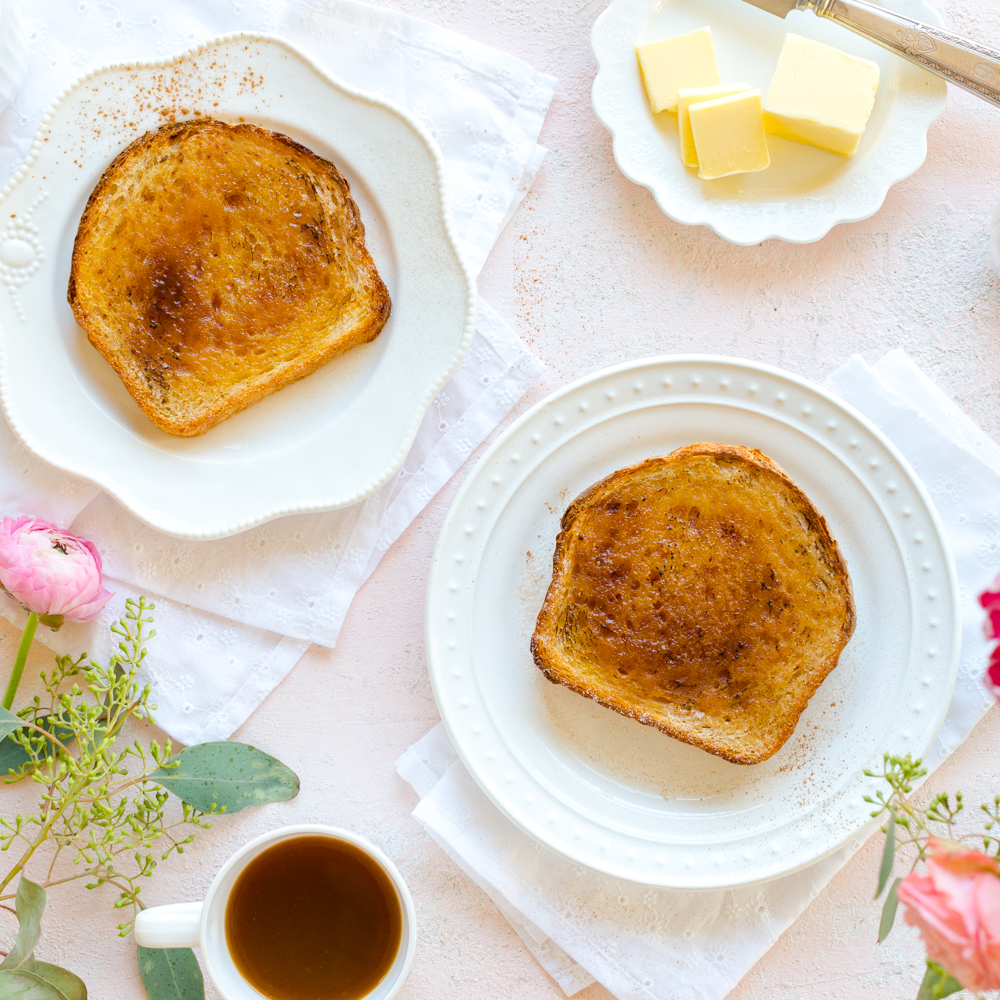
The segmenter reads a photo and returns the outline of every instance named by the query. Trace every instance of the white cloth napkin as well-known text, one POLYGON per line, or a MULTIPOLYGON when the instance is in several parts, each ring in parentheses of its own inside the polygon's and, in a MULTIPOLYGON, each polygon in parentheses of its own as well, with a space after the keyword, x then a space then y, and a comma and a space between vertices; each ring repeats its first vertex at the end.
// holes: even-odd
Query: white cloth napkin
MULTIPOLYGON (((157 637, 151 646, 150 671, 159 724, 183 743, 228 737, 281 680, 312 642, 333 646, 353 596, 391 544, 530 386, 542 367, 503 320, 480 299, 477 330, 467 359, 433 402, 401 471, 374 496, 346 510, 282 518, 228 539, 208 542, 179 541, 149 528, 104 494, 33 459, 0 421, 0 514, 43 516, 95 541, 104 558, 108 587, 119 595, 95 624, 37 635, 55 648, 108 653, 107 623, 122 612, 122 597, 143 593, 157 601, 157 637)), ((30 74, 14 105, 0 116, 0 186, 12 175, 26 153, 43 113, 61 89, 92 67, 178 53, 206 39, 238 30, 261 31, 283 36, 353 86, 379 94, 407 108, 428 127, 442 148, 453 215, 463 254, 477 272, 535 176, 545 151, 536 141, 556 83, 518 59, 422 20, 348 0, 256 0, 173 0, 166 10, 160 0, 133 0, 127 6, 48 0, 22 7, 30 48, 30 74)), ((12 601, 0 602, 0 612, 18 624, 24 617, 12 601)))
MULTIPOLYGON (((717 1000, 725 996, 792 923, 860 845, 859 840, 804 871, 752 888, 701 893, 652 889, 607 877, 575 865, 529 838, 501 814, 484 795, 459 760, 441 724, 399 758, 397 768, 421 798, 414 815, 441 846, 497 904, 541 964, 569 995, 598 980, 621 1000, 717 1000)), ((932 770, 966 738, 992 702, 979 679, 989 653, 976 596, 1000 571, 1000 449, 900 351, 893 351, 872 367, 856 356, 828 378, 825 385, 875 422, 907 457, 929 491, 941 517, 958 571, 963 631, 958 679, 947 718, 926 763, 932 770)))

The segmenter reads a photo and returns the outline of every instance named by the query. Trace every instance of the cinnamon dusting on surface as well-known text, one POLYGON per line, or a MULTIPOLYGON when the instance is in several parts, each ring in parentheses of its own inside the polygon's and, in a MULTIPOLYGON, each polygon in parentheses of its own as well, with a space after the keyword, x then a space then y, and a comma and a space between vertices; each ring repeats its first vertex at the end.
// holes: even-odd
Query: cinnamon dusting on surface
POLYGON ((108 87, 103 73, 86 85, 87 94, 77 99, 79 129, 77 138, 62 134, 54 137, 56 142, 64 145, 65 155, 81 169, 94 169, 95 162, 106 161, 106 152, 124 146, 141 134, 165 123, 219 115, 218 108, 225 104, 245 106, 250 98, 256 116, 267 117, 270 105, 262 90, 264 78, 256 63, 263 44, 252 43, 238 47, 224 43, 191 55, 186 55, 170 65, 154 69, 126 66, 112 75, 113 85, 108 87), (240 51, 239 58, 227 59, 222 56, 223 51, 240 51))

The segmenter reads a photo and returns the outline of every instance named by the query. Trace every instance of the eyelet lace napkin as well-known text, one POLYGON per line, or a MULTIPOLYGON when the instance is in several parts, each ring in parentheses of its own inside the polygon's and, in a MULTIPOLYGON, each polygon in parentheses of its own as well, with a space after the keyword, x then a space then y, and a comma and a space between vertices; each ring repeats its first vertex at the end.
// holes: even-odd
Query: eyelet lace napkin
MULTIPOLYGON (((149 670, 158 723, 183 743, 228 737, 283 678, 312 642, 333 646, 352 598, 389 546, 499 422, 539 374, 542 367, 499 315, 480 299, 476 334, 465 362, 434 400, 400 473, 367 501, 340 511, 286 517, 221 541, 180 541, 150 529, 93 486, 54 470, 27 453, 0 420, 0 514, 42 516, 95 541, 104 558, 108 586, 119 595, 95 623, 37 635, 56 649, 108 653, 107 623, 121 612, 122 597, 143 593, 155 600, 158 635, 151 647, 149 670)), ((30 55, 29 76, 14 105, 0 116, 0 182, 9 178, 26 155, 42 115, 61 89, 94 66, 173 55, 212 37, 240 30, 278 34, 355 87, 376 93, 407 108, 429 128, 442 149, 453 217, 464 256, 477 273, 535 176, 545 151, 536 141, 556 83, 518 59, 421 20, 348 0, 256 0, 173 0, 168 13, 154 0, 121 3, 48 0, 23 8, 30 55)), ((23 612, 4 597, 0 612, 18 624, 23 612)))
MULTIPOLYGON (((734 891, 686 892, 652 889, 610 878, 577 866, 527 837, 494 807, 461 764, 441 724, 399 758, 398 770, 422 798, 413 813, 435 840, 495 902, 535 956, 568 995, 598 980, 621 1000, 718 1000, 726 995, 792 923, 861 844, 858 840, 806 870, 763 885, 734 891)), ((966 738, 992 702, 979 680, 989 653, 976 596, 997 574, 1000 558, 1000 449, 900 351, 893 351, 872 367, 856 356, 827 379, 825 385, 870 418, 905 455, 934 499, 956 562, 962 613, 962 645, 958 678, 950 710, 926 763, 933 770, 966 738)))

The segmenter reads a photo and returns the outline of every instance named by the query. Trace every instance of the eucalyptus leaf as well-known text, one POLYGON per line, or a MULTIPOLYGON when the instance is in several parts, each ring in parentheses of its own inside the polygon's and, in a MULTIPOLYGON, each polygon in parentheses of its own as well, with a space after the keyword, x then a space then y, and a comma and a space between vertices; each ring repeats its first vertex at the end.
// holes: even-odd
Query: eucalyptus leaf
POLYGON ((0 739, 6 738, 12 732, 22 727, 25 721, 7 709, 0 706, 0 739))
MULTIPOLYGON (((40 921, 46 905, 46 893, 42 887, 29 880, 22 874, 19 879, 15 900, 15 908, 19 923, 18 934, 13 946, 0 965, 0 970, 34 969, 32 955, 40 935, 40 921)), ((5 998, 1 991, 0 996, 5 998)))
POLYGON ((12 773, 19 773, 22 767, 30 761, 29 755, 21 744, 17 743, 12 736, 9 735, 0 740, 0 776, 6 777, 12 773))
POLYGON ((939 964, 927 959, 927 970, 921 983, 917 996, 917 1000, 939 1000, 963 989, 962 985, 945 971, 939 964))
POLYGON ((880 944, 889 934, 893 925, 898 905, 898 889, 903 879, 898 876, 892 884, 882 909, 878 938, 880 944))
POLYGON ((183 750, 151 775, 151 779, 178 796, 186 803, 203 812, 236 812, 248 806, 290 799, 299 793, 299 779, 290 769, 275 758, 249 745, 220 741, 194 745, 183 750))
POLYGON ((157 949, 138 946, 138 964, 141 978, 151 1000, 204 1000, 204 983, 201 971, 193 951, 187 948, 171 949, 157 949))
POLYGON ((70 971, 48 963, 35 961, 35 974, 57 988, 70 1000, 87 1000, 87 990, 85 984, 80 978, 70 971))
MULTIPOLYGON (((30 762, 31 758, 23 746, 11 735, 0 739, 0 778, 7 776, 12 772, 19 773, 24 766, 30 762)), ((52 733, 65 745, 70 745, 75 735, 74 730, 69 726, 53 723, 50 716, 44 716, 35 720, 35 724, 52 733)))
POLYGON ((0 999, 5 1000, 74 1000, 52 983, 47 981, 37 974, 21 969, 14 970, 0 969, 0 999))
POLYGON ((896 846, 895 839, 895 828, 896 822, 894 813, 891 813, 887 827, 878 880, 878 887, 874 898, 878 898, 884 890, 892 871, 896 846))

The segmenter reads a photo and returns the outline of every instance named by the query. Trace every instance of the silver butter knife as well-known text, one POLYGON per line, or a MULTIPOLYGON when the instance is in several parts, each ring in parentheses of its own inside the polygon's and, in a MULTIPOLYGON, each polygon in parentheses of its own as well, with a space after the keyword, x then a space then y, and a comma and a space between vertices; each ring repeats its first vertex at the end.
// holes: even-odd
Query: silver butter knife
POLYGON ((865 0, 744 0, 759 8, 782 18, 794 10, 812 10, 816 15, 833 21, 1000 107, 1000 51, 934 26, 885 9, 865 0))

